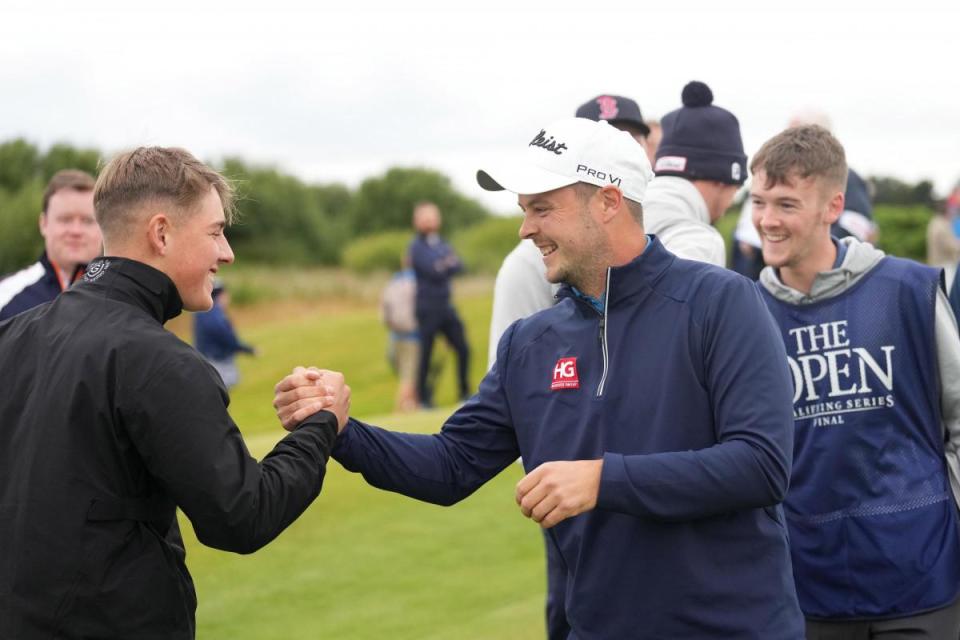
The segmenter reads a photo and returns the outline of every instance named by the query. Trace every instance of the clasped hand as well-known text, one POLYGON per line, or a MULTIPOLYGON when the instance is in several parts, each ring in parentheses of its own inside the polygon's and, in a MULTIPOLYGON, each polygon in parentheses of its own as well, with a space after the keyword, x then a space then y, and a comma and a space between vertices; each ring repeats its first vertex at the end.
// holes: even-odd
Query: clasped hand
POLYGON ((342 373, 310 367, 296 367, 291 374, 282 379, 275 387, 275 396, 273 404, 281 423, 286 430, 291 431, 301 422, 311 415, 321 410, 328 410, 336 416, 338 423, 338 432, 342 430, 346 424, 349 415, 351 388, 346 384, 342 373))

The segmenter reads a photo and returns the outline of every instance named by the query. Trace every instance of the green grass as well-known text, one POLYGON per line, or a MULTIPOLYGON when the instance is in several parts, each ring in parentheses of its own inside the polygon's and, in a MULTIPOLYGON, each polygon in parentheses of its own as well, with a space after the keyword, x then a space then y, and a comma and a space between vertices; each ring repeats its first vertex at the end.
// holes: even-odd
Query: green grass
MULTIPOLYGON (((242 381, 232 392, 231 413, 247 435, 276 430, 278 424, 272 405, 274 385, 297 365, 316 366, 343 372, 353 390, 351 414, 359 416, 381 415, 392 411, 397 384, 386 360, 388 336, 380 320, 378 307, 369 304, 348 306, 320 302, 309 305, 277 305, 276 310, 249 327, 238 322, 237 330, 241 338, 257 347, 258 356, 237 358, 242 381)), ((475 388, 486 369, 491 294, 487 291, 458 301, 457 305, 464 321, 471 350, 470 379, 475 388)), ((443 362, 442 374, 437 382, 435 398, 439 405, 450 405, 456 400, 455 357, 442 338, 435 343, 436 358, 443 362)), ((250 312, 259 316, 264 313, 260 307, 250 312)), ((245 315, 237 313, 238 320, 245 315)))
MULTIPOLYGON (((198 591, 198 637, 202 639, 319 638, 353 639, 540 638, 544 636, 542 617, 545 579, 541 535, 537 526, 521 516, 513 500, 514 486, 522 476, 520 465, 513 465, 463 503, 446 509, 368 487, 359 475, 348 473, 332 460, 321 495, 305 514, 268 547, 251 556, 238 556, 200 546, 187 520, 182 519, 188 561, 198 591)), ((363 418, 387 413, 393 405, 395 383, 384 358, 386 339, 375 304, 342 305, 322 303, 280 306, 271 312, 259 307, 236 312, 239 333, 259 348, 259 357, 241 360, 242 383, 234 390, 230 412, 243 431, 253 454, 261 458, 283 434, 271 407, 273 384, 299 362, 344 371, 353 390, 353 415, 363 418)), ((471 369, 476 386, 485 368, 490 298, 488 290, 469 293, 457 302, 466 325, 474 354, 471 369)), ((374 418, 370 421, 393 429, 428 433, 437 431, 450 409, 374 418)), ((437 392, 438 402, 452 402, 455 394, 453 356, 448 354, 437 392)), ((182 333, 186 325, 182 321, 174 327, 182 333)))

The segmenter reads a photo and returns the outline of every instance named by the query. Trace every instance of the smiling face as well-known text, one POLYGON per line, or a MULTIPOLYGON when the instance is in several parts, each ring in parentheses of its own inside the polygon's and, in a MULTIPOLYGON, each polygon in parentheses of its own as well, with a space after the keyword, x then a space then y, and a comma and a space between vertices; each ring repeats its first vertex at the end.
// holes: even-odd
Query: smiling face
POLYGON ((546 268, 548 281, 555 283, 563 282, 570 284, 587 293, 591 293, 594 283, 605 274, 606 265, 610 263, 610 243, 593 214, 597 192, 585 199, 577 190, 577 186, 568 186, 541 194, 518 196, 518 202, 524 213, 524 220, 519 232, 521 238, 532 240, 541 251, 546 268))
POLYGON ((46 251, 50 260, 66 273, 71 274, 78 264, 86 264, 100 254, 102 241, 100 230, 94 216, 93 191, 64 188, 57 191, 51 196, 45 213, 41 214, 39 224, 41 234, 44 238, 46 251))
POLYGON ((212 307, 212 291, 216 274, 221 264, 233 263, 234 255, 224 234, 226 223, 223 206, 219 194, 212 186, 208 193, 200 200, 195 209, 171 218, 171 225, 166 235, 168 245, 164 270, 173 281, 183 302, 184 309, 191 311, 205 311, 212 307))
POLYGON ((843 192, 827 185, 824 178, 813 176, 804 179, 793 173, 785 180, 769 186, 767 175, 764 170, 758 168, 755 172, 751 188, 753 222, 761 238, 764 261, 775 268, 798 271, 813 268, 817 271, 829 269, 833 254, 833 248, 830 236, 830 226, 839 216, 843 209, 843 192))

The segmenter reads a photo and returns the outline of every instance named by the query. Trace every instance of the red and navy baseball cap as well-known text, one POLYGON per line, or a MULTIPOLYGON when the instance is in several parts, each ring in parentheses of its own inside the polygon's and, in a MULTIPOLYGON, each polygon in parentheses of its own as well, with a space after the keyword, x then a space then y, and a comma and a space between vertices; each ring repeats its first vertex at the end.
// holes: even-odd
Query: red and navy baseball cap
POLYGON ((576 117, 585 118, 596 121, 604 120, 609 122, 615 126, 620 123, 635 127, 645 136, 650 133, 649 127, 643 119, 640 108, 636 101, 626 97, 604 94, 590 100, 579 107, 575 113, 576 117))

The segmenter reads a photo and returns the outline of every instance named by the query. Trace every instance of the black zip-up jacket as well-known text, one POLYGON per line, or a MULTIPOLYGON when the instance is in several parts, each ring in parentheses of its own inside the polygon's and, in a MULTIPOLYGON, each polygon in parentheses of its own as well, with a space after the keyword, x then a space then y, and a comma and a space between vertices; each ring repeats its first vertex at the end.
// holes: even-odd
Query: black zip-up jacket
POLYGON ((102 258, 90 264, 84 278, 50 304, 25 312, 0 325, 0 639, 29 640, 35 638, 193 638, 196 599, 174 513, 179 506, 191 521, 201 543, 220 549, 249 554, 268 543, 301 514, 319 493, 336 430, 336 418, 331 412, 320 411, 283 439, 260 463, 251 457, 227 410, 228 396, 215 370, 191 347, 163 328, 163 323, 181 312, 182 302, 169 277, 143 263, 117 258, 102 258))

